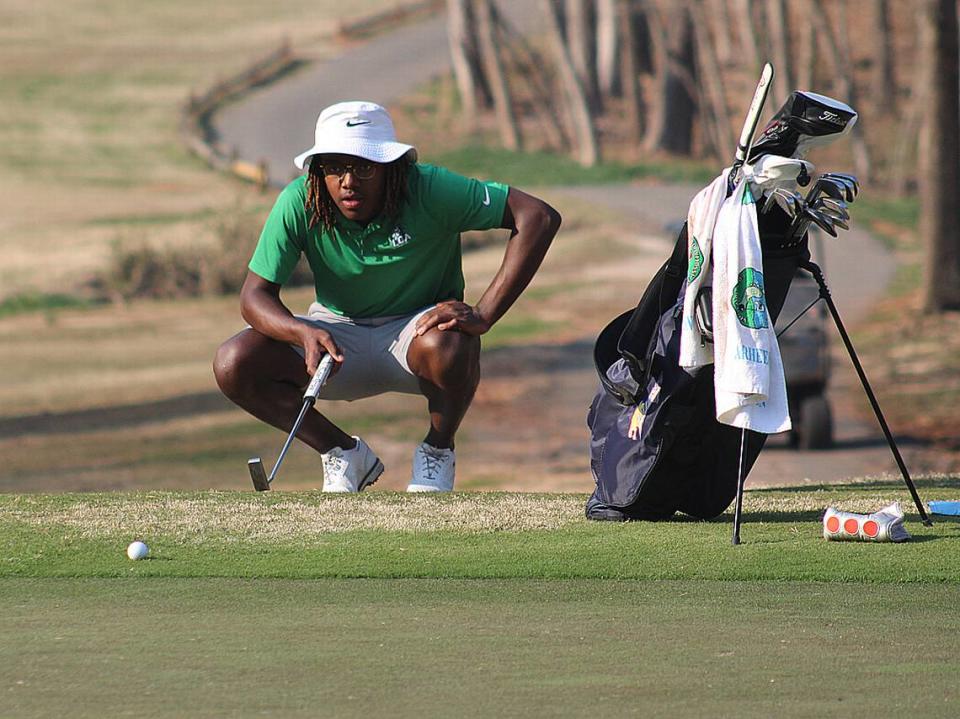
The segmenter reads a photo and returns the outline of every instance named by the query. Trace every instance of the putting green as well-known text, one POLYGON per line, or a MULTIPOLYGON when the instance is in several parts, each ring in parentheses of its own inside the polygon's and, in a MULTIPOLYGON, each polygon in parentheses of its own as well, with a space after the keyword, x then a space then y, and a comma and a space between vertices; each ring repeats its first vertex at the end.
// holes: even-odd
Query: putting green
POLYGON ((924 716, 955 716, 960 691, 955 680, 960 671, 955 639, 960 631, 960 588, 955 586, 682 581, 518 580, 267 580, 159 579, 3 579, 0 586, 5 616, 0 629, 0 716, 359 716, 739 716, 890 715, 891 710, 921 711, 924 716))
MULTIPOLYGON (((922 711, 925 717, 958 715, 960 662, 955 639, 960 633, 960 521, 924 527, 908 514, 909 543, 880 545, 823 541, 818 517, 826 505, 867 512, 904 496, 899 485, 879 482, 845 487, 749 492, 743 546, 731 547, 729 517, 713 522, 609 524, 583 520, 583 495, 458 494, 416 497, 382 491, 347 497, 308 493, 218 492, 0 496, 0 716, 401 716, 801 716, 922 711), (151 545, 150 559, 131 562, 123 550, 136 537, 151 545)), ((953 500, 960 495, 957 479, 922 480, 923 494, 953 500)))

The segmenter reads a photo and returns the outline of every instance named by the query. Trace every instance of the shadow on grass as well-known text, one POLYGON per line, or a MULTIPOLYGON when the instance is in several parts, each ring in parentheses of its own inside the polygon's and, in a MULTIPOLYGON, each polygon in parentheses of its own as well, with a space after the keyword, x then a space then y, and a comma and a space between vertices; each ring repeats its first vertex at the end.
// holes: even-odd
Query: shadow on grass
POLYGON ((0 439, 31 435, 44 435, 64 433, 86 432, 107 429, 145 425, 163 420, 208 413, 233 411, 237 408, 219 392, 201 392, 155 401, 57 413, 43 413, 0 418, 0 439))

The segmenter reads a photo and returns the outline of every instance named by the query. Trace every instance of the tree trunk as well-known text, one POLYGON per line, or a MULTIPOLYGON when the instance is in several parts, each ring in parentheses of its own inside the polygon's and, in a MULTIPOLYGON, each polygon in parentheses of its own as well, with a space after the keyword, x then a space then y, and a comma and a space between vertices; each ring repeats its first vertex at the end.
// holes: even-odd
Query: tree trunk
MULTIPOLYGON (((815 87, 814 82, 816 56, 815 39, 812 24, 804 21, 799 23, 797 30, 797 45, 795 68, 795 90, 811 90, 815 87)), ((783 97, 781 101, 787 99, 783 97)))
POLYGON ((677 154, 688 155, 692 154, 693 144, 693 126, 697 108, 696 96, 695 53, 692 23, 688 7, 671 7, 670 23, 667 33, 668 66, 664 100, 664 110, 667 120, 658 145, 660 149, 677 154))
POLYGON ((905 195, 909 191, 916 191, 915 185, 911 188, 911 182, 915 183, 918 175, 919 136, 926 114, 932 82, 932 70, 928 67, 930 59, 922 48, 927 28, 923 18, 923 13, 915 13, 915 34, 920 44, 916 56, 916 68, 914 72, 914 80, 908 87, 908 96, 899 108, 899 120, 889 161, 888 182, 891 192, 899 196, 905 195))
POLYGON ((764 62, 764 52, 754 25, 753 10, 753 0, 735 0, 734 8, 736 16, 735 26, 737 27, 741 55, 752 63, 750 76, 757 76, 764 62))
POLYGON ((637 60, 638 49, 633 16, 633 4, 631 0, 617 0, 617 23, 620 29, 622 40, 622 80, 629 132, 628 136, 631 143, 636 146, 640 143, 643 133, 644 106, 638 78, 639 72, 637 60))
POLYGON ((960 309, 960 205, 957 200, 960 194, 960 53, 958 46, 958 20, 956 0, 924 0, 921 19, 923 32, 921 49, 927 71, 923 80, 931 86, 921 138, 920 162, 921 204, 920 230, 926 247, 922 291, 923 309, 929 313, 960 309))
POLYGON ((572 144, 573 140, 564 127, 561 118, 563 107, 562 102, 558 102, 557 93, 543 73, 543 69, 548 64, 540 52, 533 48, 524 36, 515 29, 501 13, 497 11, 497 5, 492 5, 496 44, 504 49, 519 78, 529 88, 531 109, 539 126, 545 146, 561 152, 572 144))
POLYGON ((873 0, 870 16, 873 24, 871 35, 873 44, 873 58, 871 89, 872 100, 876 108, 882 112, 892 112, 895 108, 896 92, 893 69, 894 58, 893 39, 890 23, 888 0, 873 0))
POLYGON ((597 32, 597 74, 599 90, 602 96, 612 96, 620 92, 619 63, 619 39, 617 16, 618 18, 618 0, 597 0, 597 16, 596 20, 597 32))
POLYGON ((586 94, 574 67, 570 52, 563 35, 558 9, 554 0, 540 0, 547 23, 547 30, 556 55, 558 70, 563 87, 566 103, 576 139, 575 157, 582 166, 593 166, 599 161, 599 155, 596 133, 586 94))
POLYGON ((595 51, 591 29, 590 9, 588 0, 565 0, 566 43, 574 69, 583 88, 592 111, 600 109, 599 96, 594 59, 595 51))
POLYGON ((770 54, 775 68, 775 74, 774 83, 777 96, 786 99, 795 88, 792 68, 793 60, 790 44, 789 19, 785 0, 767 0, 767 33, 771 50, 770 54))
POLYGON ((484 69, 491 88, 501 141, 508 150, 518 150, 521 146, 521 140, 502 64, 494 38, 494 32, 490 0, 473 0, 476 18, 480 50, 484 69))
POLYGON ((448 28, 448 38, 453 69, 461 104, 461 113, 464 126, 471 131, 476 128, 477 112, 477 80, 473 55, 475 51, 473 40, 475 34, 472 15, 470 11, 469 0, 447 0, 448 28))
POLYGON ((710 0, 707 10, 707 15, 710 22, 711 35, 714 39, 717 59, 721 66, 727 66, 733 57, 733 53, 730 40, 731 20, 726 0, 710 0))
POLYGON ((694 52, 693 31, 689 10, 685 4, 674 4, 667 1, 664 7, 654 8, 652 2, 648 18, 651 23, 651 37, 656 39, 655 43, 658 103, 645 139, 645 148, 649 151, 663 151, 690 156, 693 145, 693 126, 696 110, 696 85, 694 73, 694 52))
POLYGON ((714 43, 710 33, 709 10, 705 5, 704 0, 694 0, 691 4, 692 21, 695 37, 699 83, 706 101, 701 109, 700 118, 703 125, 709 129, 715 156, 721 163, 727 161, 736 147, 736 142, 731 125, 724 93, 724 84, 720 71, 714 43))
MULTIPOLYGON (((846 28, 845 15, 841 16, 839 24, 843 34, 839 39, 825 12, 822 0, 810 0, 809 17, 814 25, 817 38, 827 46, 825 56, 832 62, 833 75, 840 95, 839 99, 857 109, 857 95, 851 79, 852 69, 846 46, 846 28)), ((851 133, 851 142, 856 175, 864 182, 870 180, 871 170, 870 154, 863 132, 862 123, 858 121, 851 133)), ((841 4, 839 8, 844 9, 845 5, 841 4)))

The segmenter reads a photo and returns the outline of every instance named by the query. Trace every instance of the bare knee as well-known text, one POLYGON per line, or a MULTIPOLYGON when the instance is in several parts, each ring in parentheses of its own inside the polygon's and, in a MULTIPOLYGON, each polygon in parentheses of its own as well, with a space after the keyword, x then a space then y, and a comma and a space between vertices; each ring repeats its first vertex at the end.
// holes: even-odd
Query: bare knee
POLYGON ((417 338, 415 349, 416 357, 411 358, 410 366, 418 376, 443 389, 472 389, 479 382, 479 365, 480 341, 478 337, 455 331, 442 331, 434 329, 417 338))
POLYGON ((241 333, 225 341, 218 349, 214 357, 213 370, 218 386, 225 395, 232 398, 238 396, 242 391, 244 383, 243 379, 246 374, 245 365, 249 353, 241 333))

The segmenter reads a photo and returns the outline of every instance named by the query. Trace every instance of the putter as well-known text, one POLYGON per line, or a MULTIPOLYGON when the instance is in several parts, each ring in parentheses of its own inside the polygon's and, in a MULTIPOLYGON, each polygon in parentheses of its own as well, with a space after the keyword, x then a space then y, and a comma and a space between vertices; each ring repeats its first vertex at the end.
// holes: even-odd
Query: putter
POLYGON ((257 491, 267 491, 276 475, 279 468, 309 409, 313 407, 321 389, 328 379, 333 367, 334 360, 330 354, 325 354, 321 361, 303 396, 303 405, 290 433, 270 474, 267 476, 260 456, 248 459, 248 468, 253 485, 257 491))

